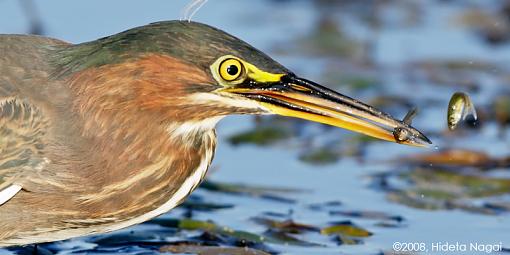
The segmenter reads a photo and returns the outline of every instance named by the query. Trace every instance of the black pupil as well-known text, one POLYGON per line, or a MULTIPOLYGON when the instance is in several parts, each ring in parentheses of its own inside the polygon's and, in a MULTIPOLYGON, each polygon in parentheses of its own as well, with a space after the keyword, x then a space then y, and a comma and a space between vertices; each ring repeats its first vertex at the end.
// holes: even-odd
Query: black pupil
POLYGON ((233 76, 237 74, 238 74, 239 71, 237 66, 233 65, 231 65, 227 67, 227 72, 228 74, 233 76))

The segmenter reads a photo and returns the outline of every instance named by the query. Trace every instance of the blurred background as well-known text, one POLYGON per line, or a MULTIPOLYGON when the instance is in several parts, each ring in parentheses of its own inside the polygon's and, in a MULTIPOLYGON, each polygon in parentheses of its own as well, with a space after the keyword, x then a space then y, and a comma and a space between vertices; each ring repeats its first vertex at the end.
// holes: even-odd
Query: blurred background
MULTIPOLYGON (((412 123, 430 138, 436 147, 424 149, 377 141, 344 130, 288 118, 235 116, 226 118, 218 125, 219 145, 208 179, 183 205, 153 221, 110 234, 81 238, 38 246, 41 254, 117 253, 144 254, 163 252, 202 254, 218 254, 211 247, 223 247, 232 254, 392 254, 394 242, 424 243, 429 250, 432 243, 481 243, 485 250, 502 248, 502 253, 510 252, 510 148, 508 129, 510 119, 510 0, 467 1, 451 0, 412 1, 404 0, 266 0, 260 1, 210 0, 193 16, 193 20, 213 25, 246 41, 302 76, 369 103, 399 118, 415 106, 419 113, 412 123), (478 112, 478 121, 467 121, 454 131, 447 130, 446 113, 449 97, 458 90, 471 95, 478 112)), ((112 0, 62 1, 0 0, 0 33, 37 34, 76 43, 92 40, 156 21, 179 19, 189 0, 131 1, 112 0)), ((33 247, 2 250, 0 253, 31 253, 33 247)))

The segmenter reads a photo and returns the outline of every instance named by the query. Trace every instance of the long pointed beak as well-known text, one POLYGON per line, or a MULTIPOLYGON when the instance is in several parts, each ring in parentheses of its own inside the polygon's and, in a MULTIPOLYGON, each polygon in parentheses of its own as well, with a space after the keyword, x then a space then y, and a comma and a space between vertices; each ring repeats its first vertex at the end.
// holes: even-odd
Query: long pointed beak
POLYGON ((432 142, 419 131, 408 124, 396 119, 385 113, 373 107, 324 87, 313 82, 290 75, 287 75, 282 77, 280 82, 270 83, 266 85, 254 84, 240 85, 233 87, 222 89, 222 91, 243 95, 246 97, 259 101, 262 105, 273 113, 285 116, 295 117, 326 124, 350 130, 383 140, 416 146, 427 146, 432 142), (395 132, 405 132, 403 137, 395 132))

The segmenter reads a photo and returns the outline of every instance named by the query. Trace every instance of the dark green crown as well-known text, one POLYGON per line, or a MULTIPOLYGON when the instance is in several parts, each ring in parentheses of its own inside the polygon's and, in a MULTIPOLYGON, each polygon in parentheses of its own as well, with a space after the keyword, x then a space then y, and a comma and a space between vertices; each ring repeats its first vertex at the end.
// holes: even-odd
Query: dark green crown
POLYGON ((165 54, 188 62, 206 70, 218 57, 229 54, 242 58, 256 65, 260 68, 279 73, 288 71, 269 57, 241 40, 218 29, 201 23, 182 21, 163 21, 135 28, 90 42, 69 46, 59 50, 54 61, 66 74, 94 67, 115 63, 120 63, 150 53, 165 54))

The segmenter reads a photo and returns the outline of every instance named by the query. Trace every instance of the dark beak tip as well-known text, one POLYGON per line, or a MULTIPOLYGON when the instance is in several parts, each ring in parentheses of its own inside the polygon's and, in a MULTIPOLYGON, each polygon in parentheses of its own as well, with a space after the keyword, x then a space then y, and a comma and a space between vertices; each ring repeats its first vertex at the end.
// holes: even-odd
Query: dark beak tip
POLYGON ((418 135, 415 137, 414 142, 418 144, 423 145, 427 147, 433 144, 431 140, 423 134, 422 133, 418 131, 418 135))
POLYGON ((424 135, 422 133, 420 138, 424 141, 429 144, 433 144, 431 140, 424 135))

